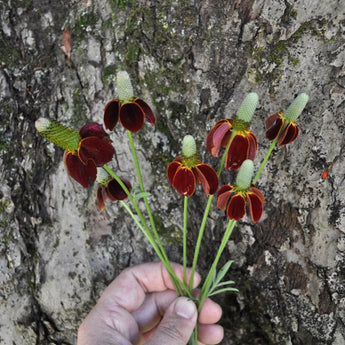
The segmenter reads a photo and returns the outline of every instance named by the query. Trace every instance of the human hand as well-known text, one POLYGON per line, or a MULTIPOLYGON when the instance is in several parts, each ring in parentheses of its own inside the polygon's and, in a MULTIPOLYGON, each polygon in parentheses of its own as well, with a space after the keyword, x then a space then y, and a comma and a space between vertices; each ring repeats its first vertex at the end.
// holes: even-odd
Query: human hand
MULTIPOLYGON (((78 345, 186 345, 192 333, 198 318, 198 325, 199 345, 208 344, 218 344, 223 338, 223 328, 215 323, 219 321, 222 311, 219 305, 209 299, 206 300, 198 317, 195 303, 184 297, 177 297, 173 285, 167 272, 162 264, 158 262, 144 264, 125 269, 107 288, 95 306, 80 326, 78 333, 78 345)), ((171 264, 175 273, 181 280, 183 275, 183 267, 177 264, 171 264)), ((200 283, 200 276, 196 274, 194 288, 200 283)))

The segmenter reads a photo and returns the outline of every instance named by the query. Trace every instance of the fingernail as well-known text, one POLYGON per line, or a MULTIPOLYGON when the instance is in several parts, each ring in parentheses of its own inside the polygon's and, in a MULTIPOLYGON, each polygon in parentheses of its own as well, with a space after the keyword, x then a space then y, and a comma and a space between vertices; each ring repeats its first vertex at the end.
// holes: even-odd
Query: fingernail
POLYGON ((177 315, 185 319, 191 319, 194 315, 196 312, 196 307, 194 303, 192 301, 185 297, 180 297, 182 298, 178 298, 177 302, 176 302, 174 310, 177 315))

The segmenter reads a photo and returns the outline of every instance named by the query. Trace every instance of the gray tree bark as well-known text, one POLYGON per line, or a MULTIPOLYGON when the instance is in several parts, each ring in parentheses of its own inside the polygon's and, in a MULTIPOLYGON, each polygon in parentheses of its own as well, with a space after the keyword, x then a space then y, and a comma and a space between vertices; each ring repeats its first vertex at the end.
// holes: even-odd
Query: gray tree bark
MULTIPOLYGON (((117 71, 126 70, 131 75, 136 93, 152 105, 157 116, 156 128, 147 126, 135 137, 159 230, 172 260, 181 261, 181 197, 169 187, 166 177, 166 165, 179 153, 181 140, 186 133, 196 137, 203 160, 215 165, 217 161, 205 152, 206 133, 218 120, 232 116, 248 92, 258 92, 260 103, 251 127, 259 140, 259 150, 255 163, 257 168, 269 145, 264 135, 264 120, 271 113, 285 109, 298 93, 306 92, 311 100, 299 120, 300 135, 294 143, 276 150, 259 182, 266 198, 264 216, 255 226, 247 218, 238 225, 221 260, 235 259, 230 275, 241 292, 223 295, 217 299, 225 311, 221 322, 227 333, 222 344, 345 344, 345 209, 344 174, 345 88, 344 53, 345 3, 340 0, 319 1, 299 0, 169 1, 81 0, 9 0, 0 2, 0 151, 0 344, 75 344, 78 326, 109 282, 126 266, 157 259, 147 242, 119 204, 109 204, 102 214, 95 207, 95 186, 87 191, 69 178, 62 164, 62 150, 50 144, 35 131, 34 122, 40 116, 52 118, 79 129, 86 121, 102 121, 104 105, 116 96, 115 77, 117 71), (66 26, 72 35, 71 58, 67 58, 61 47, 66 26)), ((202 248, 199 270, 203 275, 207 272, 226 225, 226 216, 215 208, 211 214, 202 248)), ((124 131, 119 126, 112 137, 116 150, 119 174, 137 184, 124 131)), ((199 191, 190 203, 189 246, 193 248, 206 200, 199 191)), ((229 183, 232 175, 224 172, 221 183, 229 183)))

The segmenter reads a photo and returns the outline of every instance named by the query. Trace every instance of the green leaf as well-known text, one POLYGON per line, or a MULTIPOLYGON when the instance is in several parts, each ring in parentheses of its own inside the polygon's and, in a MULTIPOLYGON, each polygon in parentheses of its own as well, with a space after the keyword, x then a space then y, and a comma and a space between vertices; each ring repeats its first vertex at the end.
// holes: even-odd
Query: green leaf
POLYGON ((145 198, 151 196, 152 194, 148 192, 143 192, 139 193, 132 196, 136 199, 145 198))
POLYGON ((220 293, 227 292, 239 292, 239 290, 235 288, 228 287, 226 288, 221 289, 211 292, 213 293, 208 294, 208 296, 213 296, 220 293))
POLYGON ((233 284, 235 283, 234 281, 230 280, 222 282, 222 278, 223 279, 230 268, 233 262, 233 260, 229 260, 220 270, 216 276, 216 273, 215 273, 212 280, 212 284, 208 291, 207 295, 210 296, 214 294, 215 290, 219 288, 220 287, 233 284))
POLYGON ((230 268, 233 262, 234 262, 233 260, 229 260, 220 270, 217 275, 214 282, 214 285, 218 285, 224 277, 230 268))
POLYGON ((235 284, 235 282, 231 280, 227 281, 226 281, 218 283, 213 289, 215 288, 219 288, 217 287, 228 285, 235 284))
POLYGON ((235 282, 230 280, 230 281, 221 282, 216 285, 212 285, 212 286, 209 291, 209 294, 212 294, 215 290, 225 286, 235 284, 235 282))

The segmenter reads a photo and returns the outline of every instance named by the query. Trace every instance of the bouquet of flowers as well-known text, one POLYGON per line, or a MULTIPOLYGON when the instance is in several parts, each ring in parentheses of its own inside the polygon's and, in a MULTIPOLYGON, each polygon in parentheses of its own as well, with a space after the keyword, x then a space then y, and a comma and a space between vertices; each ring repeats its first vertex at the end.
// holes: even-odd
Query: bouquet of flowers
MULTIPOLYGON (((254 162, 258 146, 257 138, 250 130, 251 121, 258 103, 258 95, 250 92, 245 98, 233 118, 219 120, 207 135, 206 142, 207 151, 214 157, 221 155, 217 170, 200 160, 195 141, 191 135, 187 135, 183 138, 181 152, 167 167, 167 177, 171 185, 183 198, 182 248, 183 280, 179 279, 174 273, 154 220, 149 201, 150 193, 145 188, 138 157, 132 136, 143 127, 145 121, 154 126, 156 118, 148 103, 142 99, 134 96, 133 89, 128 73, 121 70, 117 75, 118 98, 107 103, 104 110, 104 125, 96 123, 85 124, 78 132, 55 121, 43 117, 36 121, 36 130, 47 139, 64 149, 63 161, 68 174, 84 188, 90 187, 95 181, 98 185, 96 205, 101 212, 105 208, 107 200, 120 202, 147 239, 168 272, 173 283, 178 296, 187 296, 194 300, 200 312, 207 297, 229 291, 237 291, 232 280, 224 280, 233 261, 228 261, 222 268, 218 269, 218 263, 226 245, 238 221, 244 217, 248 209, 251 220, 255 223, 259 221, 263 212, 264 194, 255 186, 273 150, 277 145, 282 146, 293 142, 298 135, 299 131, 296 121, 308 102, 308 96, 302 93, 294 100, 285 112, 277 112, 266 119, 266 138, 272 142, 258 170, 254 176, 254 162), (197 296, 192 292, 195 273, 209 214, 215 197, 217 207, 225 211, 229 220, 213 262, 197 296), (126 130, 139 183, 140 193, 133 193, 131 182, 120 176, 108 164, 112 161, 115 151, 109 133, 120 123, 126 130), (202 185, 207 201, 194 250, 190 273, 187 277, 187 258, 188 200, 194 195, 198 182, 202 185), (235 182, 219 187, 219 178, 221 173, 230 173, 237 170, 235 182), (146 214, 138 207, 143 200, 146 214)), ((196 327, 189 344, 198 344, 198 335, 196 327)))

